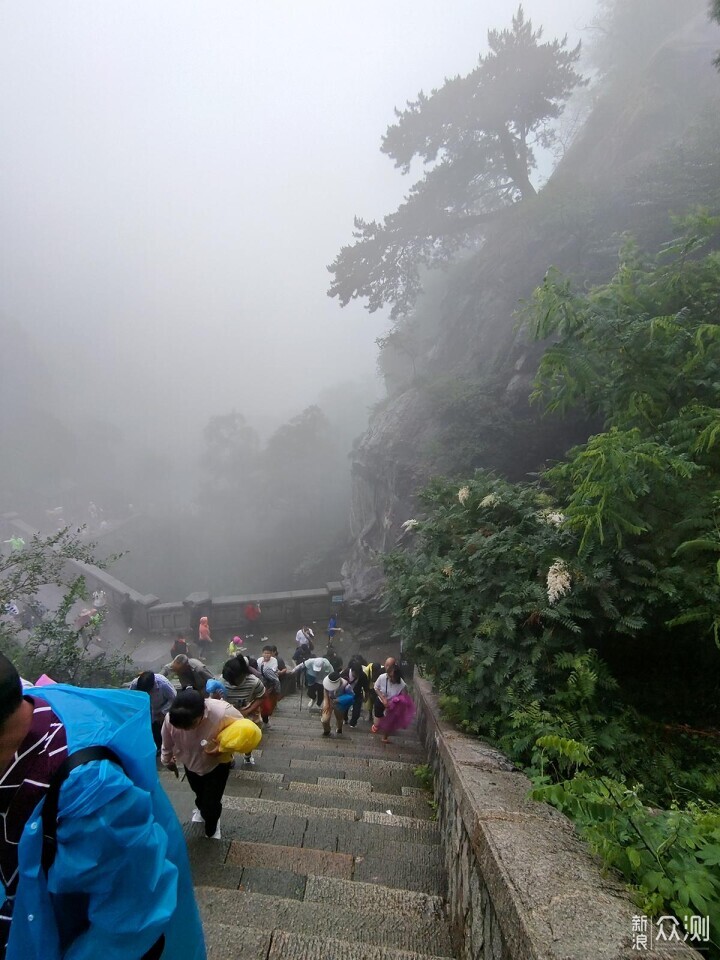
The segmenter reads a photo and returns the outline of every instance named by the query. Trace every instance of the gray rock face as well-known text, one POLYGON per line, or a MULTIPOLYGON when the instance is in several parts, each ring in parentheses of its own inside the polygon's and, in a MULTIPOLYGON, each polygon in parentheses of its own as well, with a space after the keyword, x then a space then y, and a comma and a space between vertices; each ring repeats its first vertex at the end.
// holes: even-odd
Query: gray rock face
POLYGON ((481 249, 453 268, 444 277, 444 295, 438 288, 443 277, 432 276, 432 290, 403 325, 404 333, 425 345, 411 365, 399 354, 383 363, 390 396, 377 410, 355 451, 352 466, 351 545, 342 573, 346 598, 352 602, 371 601, 383 591, 382 556, 397 544, 403 522, 416 514, 415 492, 434 474, 450 475, 483 466, 517 479, 586 438, 593 424, 563 424, 528 407, 528 395, 543 345, 528 342, 517 313, 552 265, 584 284, 601 282, 611 275, 617 263, 618 236, 629 230, 653 248, 674 232, 667 215, 720 197, 716 171, 710 191, 700 164, 688 160, 693 130, 718 114, 720 83, 711 62, 720 44, 720 32, 702 12, 663 44, 633 81, 601 95, 579 136, 540 195, 488 229, 481 249), (488 387, 488 404, 453 405, 452 390, 468 383, 488 387), (512 422, 510 440, 491 423, 499 412, 512 422), (652 166, 665 150, 672 154, 661 174, 652 166), (676 161, 676 148, 682 147, 684 161, 676 161))

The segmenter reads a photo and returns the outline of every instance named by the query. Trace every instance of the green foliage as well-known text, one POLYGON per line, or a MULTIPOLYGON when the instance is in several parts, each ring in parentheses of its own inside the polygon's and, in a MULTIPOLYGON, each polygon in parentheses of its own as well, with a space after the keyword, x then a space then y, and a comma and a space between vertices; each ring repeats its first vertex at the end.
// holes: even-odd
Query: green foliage
POLYGON ((432 767, 427 764, 422 764, 417 766, 413 769, 413 773, 422 788, 428 790, 432 790, 434 783, 434 773, 432 767))
POLYGON ((595 778, 586 773, 579 773, 570 780, 537 786, 532 793, 534 799, 550 803, 570 816, 593 850, 601 856, 606 864, 619 870, 631 886, 640 909, 650 915, 673 913, 687 924, 690 915, 709 916, 714 939, 720 929, 720 809, 701 803, 691 803, 683 810, 674 805, 668 810, 649 809, 642 801, 643 786, 637 784, 631 788, 624 782, 605 777, 595 778))
POLYGON ((87 599, 84 577, 71 574, 67 561, 75 560, 101 567, 107 565, 93 555, 93 545, 84 543, 79 534, 65 528, 54 535, 47 537, 35 536, 19 550, 12 549, 0 558, 0 611, 12 602, 20 606, 34 600, 41 586, 55 584, 63 589, 64 595, 56 611, 47 612, 29 632, 24 631, 16 620, 8 617, 0 618, 0 650, 13 660, 20 672, 32 679, 45 672, 56 681, 80 684, 91 682, 99 683, 115 680, 124 673, 126 658, 88 650, 102 622, 102 615, 98 614, 85 628, 77 629, 68 622, 71 609, 77 600, 87 599))
POLYGON ((698 545, 716 541, 720 461, 718 409, 720 405, 720 253, 703 253, 703 246, 718 229, 720 220, 701 210, 681 222, 686 231, 653 258, 643 256, 630 240, 623 246, 618 271, 609 282, 586 293, 575 293, 567 281, 550 274, 534 295, 532 310, 533 332, 538 339, 554 338, 541 360, 534 397, 554 412, 579 407, 604 419, 606 430, 567 454, 567 459, 544 476, 566 508, 569 527, 581 534, 580 551, 609 540, 620 550, 628 543, 654 576, 667 622, 677 626, 703 621, 718 636, 720 593, 718 558, 698 545))
POLYGON ((536 196, 529 175, 536 165, 534 147, 549 148, 556 140, 555 123, 572 91, 584 82, 575 69, 581 48, 568 49, 567 39, 542 42, 542 30, 534 30, 520 5, 509 29, 488 32, 488 51, 469 75, 446 80, 442 87, 407 104, 383 138, 382 149, 406 174, 417 157, 429 168, 422 179, 412 187, 403 204, 381 222, 355 219, 354 244, 344 247, 328 270, 335 275, 329 293, 344 306, 353 298, 367 298, 371 312, 392 303, 391 316, 396 319, 410 310, 422 288, 420 268, 440 265, 477 240, 478 227, 515 203, 536 196))
MULTIPOLYGON (((715 932, 720 922, 718 864, 720 778, 715 733, 650 719, 635 708, 634 684, 619 684, 602 653, 615 647, 675 643, 677 662, 691 661, 720 623, 720 256, 703 248, 719 222, 700 210, 685 223, 686 232, 651 259, 627 242, 616 275, 603 286, 577 294, 565 280, 552 274, 534 296, 531 313, 536 337, 550 340, 539 369, 536 396, 552 412, 582 409, 603 421, 603 429, 532 483, 512 484, 480 470, 463 483, 438 478, 420 495, 425 517, 415 523, 413 549, 387 557, 387 603, 405 648, 437 686, 445 713, 464 730, 489 738, 535 778, 538 795, 572 815, 595 849, 633 884, 643 908, 711 916, 715 932)), ((667 705, 672 698, 677 666, 665 681, 667 705)), ((717 675, 719 654, 710 642, 709 668, 717 675)))

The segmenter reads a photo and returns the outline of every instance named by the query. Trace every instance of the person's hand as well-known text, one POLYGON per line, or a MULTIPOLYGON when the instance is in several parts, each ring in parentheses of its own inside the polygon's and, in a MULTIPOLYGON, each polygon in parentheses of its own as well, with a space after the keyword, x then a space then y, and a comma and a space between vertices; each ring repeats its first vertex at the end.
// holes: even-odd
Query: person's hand
POLYGON ((173 773, 179 779, 179 773, 176 761, 174 759, 165 765, 168 770, 173 773))

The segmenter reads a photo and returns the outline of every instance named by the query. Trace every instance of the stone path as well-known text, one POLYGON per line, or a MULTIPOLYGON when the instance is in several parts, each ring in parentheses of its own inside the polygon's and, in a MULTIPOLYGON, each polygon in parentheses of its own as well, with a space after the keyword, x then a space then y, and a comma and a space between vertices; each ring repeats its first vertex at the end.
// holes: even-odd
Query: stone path
POLYGON ((367 718, 340 737, 323 737, 318 713, 309 714, 305 697, 300 711, 297 696, 281 701, 264 736, 254 767, 233 769, 225 795, 221 842, 205 839, 201 825, 188 823, 193 801, 189 786, 163 771, 161 779, 184 824, 210 960, 431 960, 453 956, 445 909, 446 881, 438 832, 427 792, 419 788, 412 769, 426 759, 415 732, 405 731, 384 747, 370 732, 367 718))

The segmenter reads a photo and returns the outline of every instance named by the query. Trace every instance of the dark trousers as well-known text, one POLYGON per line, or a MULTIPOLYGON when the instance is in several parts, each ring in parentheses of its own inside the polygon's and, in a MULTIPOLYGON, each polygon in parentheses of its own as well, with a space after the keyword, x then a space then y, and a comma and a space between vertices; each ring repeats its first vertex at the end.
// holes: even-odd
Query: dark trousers
POLYGON ((379 719, 383 717, 385 713, 385 706, 376 694, 373 705, 373 711, 374 717, 379 719))
POLYGON ((213 770, 206 774, 200 775, 193 772, 186 767, 185 769, 188 782, 196 797, 196 805, 205 822, 205 832, 208 837, 212 837, 216 831, 222 810, 222 798, 229 774, 230 768, 230 763, 220 763, 213 770))
POLYGON ((156 752, 159 753, 161 749, 161 732, 163 724, 162 720, 158 721, 152 721, 151 724, 152 733, 156 748, 156 752))
POLYGON ((307 686, 307 694, 310 700, 316 702, 322 709, 324 698, 324 689, 321 683, 313 683, 307 686))
POLYGON ((345 712, 345 716, 346 720, 350 715, 350 722, 352 726, 355 726, 357 722, 361 712, 364 699, 363 690, 359 690, 354 693, 354 700, 351 706, 345 712))

